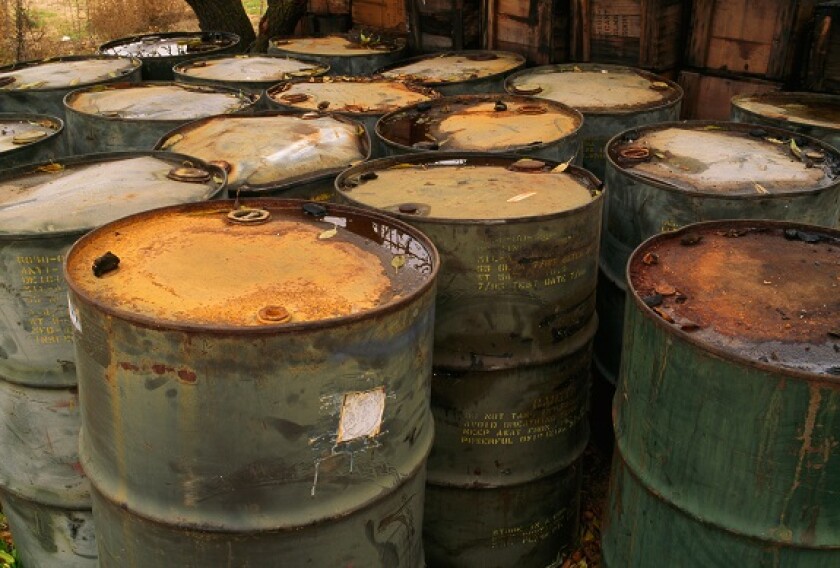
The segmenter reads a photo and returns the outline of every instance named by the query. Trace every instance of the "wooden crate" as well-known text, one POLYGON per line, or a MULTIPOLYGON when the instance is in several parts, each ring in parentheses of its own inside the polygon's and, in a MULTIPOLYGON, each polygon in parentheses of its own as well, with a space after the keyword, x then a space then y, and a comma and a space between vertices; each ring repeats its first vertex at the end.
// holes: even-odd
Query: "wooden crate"
POLYGON ((815 22, 812 42, 808 59, 807 72, 805 83, 808 89, 833 93, 840 93, 840 1, 822 3, 815 11, 815 22))
POLYGON ((785 81, 794 79, 797 56, 807 35, 808 24, 813 15, 816 0, 694 0, 691 21, 686 64, 693 67, 744 74, 785 81))
POLYGON ((483 48, 510 51, 522 54, 530 64, 537 65, 569 61, 569 49, 570 4, 568 0, 483 0, 481 17, 484 24, 482 42, 483 48))
POLYGON ((781 90, 782 84, 778 82, 773 82, 745 77, 726 77, 691 71, 682 71, 679 76, 679 83, 685 93, 682 105, 682 119, 711 120, 730 120, 730 103, 733 96, 740 94, 753 94, 781 90))
POLYGON ((413 51, 418 53, 479 48, 481 39, 480 4, 481 0, 406 0, 408 13, 409 44, 413 51))
POLYGON ((355 26, 374 28, 404 34, 407 30, 407 17, 405 0, 352 0, 352 18, 355 26))
POLYGON ((673 69, 680 65, 685 35, 684 31, 689 12, 689 0, 572 0, 571 58, 577 61, 621 64, 657 71, 673 69))

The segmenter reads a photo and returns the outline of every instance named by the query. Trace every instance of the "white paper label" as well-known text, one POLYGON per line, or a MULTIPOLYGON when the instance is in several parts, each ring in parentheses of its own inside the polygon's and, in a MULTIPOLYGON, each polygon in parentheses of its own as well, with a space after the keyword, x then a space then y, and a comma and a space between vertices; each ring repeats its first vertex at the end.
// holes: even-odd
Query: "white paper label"
POLYGON ((384 386, 368 391, 345 393, 342 405, 338 431, 338 442, 345 442, 364 437, 373 437, 379 433, 383 416, 386 396, 384 386))
POLYGON ((70 298, 68 294, 68 307, 70 319, 74 328, 80 333, 82 333, 82 329, 80 319, 77 311, 70 298))

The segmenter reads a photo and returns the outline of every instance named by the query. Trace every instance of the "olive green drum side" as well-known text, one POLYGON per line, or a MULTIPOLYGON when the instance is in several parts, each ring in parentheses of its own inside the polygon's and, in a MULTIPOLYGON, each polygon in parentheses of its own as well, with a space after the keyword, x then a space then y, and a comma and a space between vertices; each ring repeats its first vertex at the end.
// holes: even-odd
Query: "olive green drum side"
POLYGON ((730 117, 732 121, 780 128, 819 139, 836 148, 840 148, 840 96, 814 93, 792 92, 773 93, 746 95, 739 95, 732 98, 730 117))

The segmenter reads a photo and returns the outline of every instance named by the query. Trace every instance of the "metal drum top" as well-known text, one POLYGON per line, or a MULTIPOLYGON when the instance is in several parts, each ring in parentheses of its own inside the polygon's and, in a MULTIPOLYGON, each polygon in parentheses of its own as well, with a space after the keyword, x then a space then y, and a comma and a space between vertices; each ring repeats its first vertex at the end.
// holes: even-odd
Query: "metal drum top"
POLYGON ((711 194, 720 197, 739 197, 802 193, 819 190, 835 184, 840 161, 840 154, 832 148, 813 139, 784 137, 781 131, 769 132, 746 125, 727 123, 688 122, 662 124, 626 132, 610 141, 607 148, 608 158, 615 167, 646 183, 670 190, 711 194))
POLYGON ((840 375, 840 359, 837 352, 837 324, 840 319, 840 253, 840 236, 817 228, 786 228, 766 222, 743 221, 693 226, 683 231, 680 237, 655 237, 638 248, 628 264, 627 277, 637 306, 682 337, 707 350, 752 366, 762 366, 807 373, 814 378, 840 375))
POLYGON ((267 87, 281 81, 302 77, 309 77, 321 75, 329 71, 329 66, 322 63, 275 55, 257 54, 242 54, 238 55, 222 55, 214 57, 194 59, 178 64, 173 69, 176 78, 192 81, 226 83, 262 83, 267 87))
POLYGON ((64 128, 64 123, 59 118, 43 115, 29 115, 14 113, 0 113, 0 167, 11 167, 40 160, 46 160, 58 153, 54 144, 56 137, 60 136, 64 128), (42 156, 37 147, 49 144, 52 156, 46 155, 42 156))
POLYGON ((505 86, 507 91, 514 94, 530 95, 553 100, 569 105, 587 115, 592 114, 620 115, 633 113, 643 110, 650 110, 674 104, 682 98, 683 92, 677 84, 645 71, 620 66, 587 64, 542 66, 523 70, 508 77, 505 86))
POLYGON ((239 43, 239 37, 231 32, 177 32, 132 36, 111 41, 101 45, 98 49, 100 53, 124 57, 151 58, 157 59, 164 58, 177 58, 181 59, 185 56, 197 56, 231 48, 239 43))
POLYGON ((353 163, 367 159, 369 151, 369 139, 360 124, 340 117, 289 111, 261 113, 253 116, 216 116, 189 123, 169 133, 158 142, 157 148, 196 156, 207 161, 220 163, 228 172, 229 188, 256 192, 286 187, 330 175, 335 175, 353 163))
POLYGON ((18 63, 0 68, 0 94, 4 91, 44 91, 58 89, 78 88, 88 85, 105 81, 118 81, 136 71, 142 65, 138 59, 95 55, 91 56, 65 57, 18 63))
POLYGON ((388 42, 364 43, 348 35, 340 34, 335 34, 322 37, 300 37, 272 38, 270 44, 274 51, 294 53, 304 55, 352 58, 358 56, 367 56, 398 52, 405 48, 405 43, 402 39, 392 43, 388 42))
MULTIPOLYGON (((382 118, 377 125, 377 135, 388 143, 405 151, 420 150, 470 151, 500 152, 529 150, 534 151, 576 135, 584 120, 580 112, 559 103, 512 95, 462 95, 442 98, 431 103, 417 104, 405 109, 398 110, 382 118)), ((571 149, 568 156, 556 156, 555 159, 573 158, 577 147, 571 149)))
POLYGON ((447 52, 439 54, 419 56, 399 62, 379 71, 383 76, 416 82, 426 86, 435 88, 457 83, 464 83, 502 76, 524 66, 526 58, 516 53, 500 51, 476 51, 447 52))
POLYGON ((748 122, 755 122, 789 129, 805 133, 824 140, 837 146, 840 141, 840 96, 812 93, 772 92, 768 93, 736 96, 732 99, 732 116, 748 122))

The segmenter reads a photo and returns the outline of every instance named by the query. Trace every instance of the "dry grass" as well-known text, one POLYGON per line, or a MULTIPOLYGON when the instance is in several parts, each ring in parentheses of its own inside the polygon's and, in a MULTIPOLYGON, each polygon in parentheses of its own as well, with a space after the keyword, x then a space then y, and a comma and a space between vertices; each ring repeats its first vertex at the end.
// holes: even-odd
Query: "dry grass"
MULTIPOLYGON (((165 31, 172 29, 174 25, 190 19, 192 15, 191 8, 182 0, 89 0, 89 23, 92 34, 99 37, 112 39, 140 33, 165 31)), ((197 29, 197 25, 194 20, 190 29, 197 29)))

